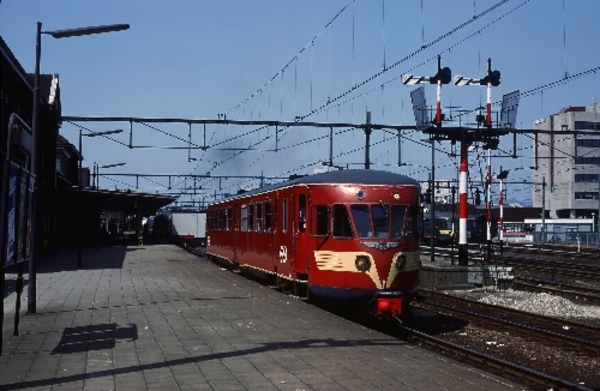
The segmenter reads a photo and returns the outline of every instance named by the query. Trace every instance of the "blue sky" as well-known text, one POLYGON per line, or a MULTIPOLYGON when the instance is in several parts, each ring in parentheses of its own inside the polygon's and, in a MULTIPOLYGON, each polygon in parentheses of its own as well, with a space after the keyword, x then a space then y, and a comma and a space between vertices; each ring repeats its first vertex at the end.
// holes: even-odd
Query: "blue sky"
MULTIPOLYGON (((3 0, 0 4, 0 33, 26 71, 34 72, 36 22, 42 21, 44 31, 117 23, 131 24, 129 31, 56 40, 45 34, 42 39, 42 73, 59 73, 64 116, 110 116, 203 119, 216 119, 219 113, 226 113, 228 118, 290 121, 313 111, 306 121, 363 123, 368 110, 374 123, 409 125, 414 123, 410 95, 413 88, 401 84, 405 72, 427 77, 436 73, 438 53, 453 73, 478 78, 486 74, 488 57, 502 74, 502 84, 493 90, 492 102, 499 102, 503 95, 515 90, 528 91, 600 66, 597 53, 600 46, 600 7, 596 0, 474 0, 462 1, 424 0, 363 0, 159 1, 3 0), (497 4, 495 8, 477 18, 472 18, 497 4)), ((84 165, 128 163, 105 171, 141 174, 140 178, 110 177, 101 179, 101 187, 165 193, 190 185, 190 181, 149 179, 142 174, 206 174, 229 176, 286 176, 293 173, 310 173, 329 157, 329 129, 289 128, 280 133, 275 150, 275 130, 244 126, 207 126, 208 151, 164 148, 171 146, 186 147, 189 126, 169 124, 133 125, 133 144, 154 147, 129 149, 130 129, 129 123, 85 123, 86 132, 122 128, 126 131, 109 139, 83 138, 84 165), (252 146, 255 150, 241 153, 230 150, 252 146)), ((517 128, 531 128, 533 121, 572 105, 593 105, 598 98, 600 75, 593 73, 521 98, 517 128)), ((404 134, 401 151, 403 166, 399 167, 395 134, 375 131, 372 136, 371 167, 407 174, 421 180, 427 178, 432 157, 423 134, 411 131, 404 134)), ((531 138, 517 138, 518 159, 506 158, 513 150, 512 136, 505 136, 492 158, 493 172, 511 167, 510 181, 531 181, 531 138)), ((356 168, 364 161, 364 133, 360 130, 345 130, 334 136, 334 163, 356 168)), ((486 102, 486 88, 447 86, 442 91, 442 102, 448 116, 460 109, 473 110, 486 102)), ((195 195, 182 195, 181 200, 211 200, 215 193, 234 192, 240 187, 255 188, 259 180, 231 178, 198 181, 204 188, 195 195)), ((447 142, 436 145, 436 178, 456 179, 457 162, 447 142)), ((480 181, 485 171, 485 152, 476 150, 470 154, 470 179, 480 181)), ((509 198, 531 199, 530 185, 508 186, 509 198)), ((77 146, 78 126, 65 122, 60 133, 77 146)), ((203 127, 192 127, 192 143, 203 143, 203 127)), ((425 85, 428 104, 435 104, 436 87, 425 85)))

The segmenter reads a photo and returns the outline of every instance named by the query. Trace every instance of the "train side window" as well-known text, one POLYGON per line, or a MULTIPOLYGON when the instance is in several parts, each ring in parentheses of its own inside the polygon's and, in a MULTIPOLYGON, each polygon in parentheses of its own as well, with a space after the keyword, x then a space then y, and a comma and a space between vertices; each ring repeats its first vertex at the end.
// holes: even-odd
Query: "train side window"
POLYGON ((230 207, 228 208, 227 208, 225 212, 226 214, 226 230, 230 231, 232 228, 232 208, 230 207))
POLYGON ((265 201, 264 206, 264 231, 267 232, 271 232, 271 220, 272 216, 271 207, 271 202, 269 201, 265 201))
POLYGON ((254 209, 254 204, 249 204, 248 207, 248 230, 249 232, 254 231, 254 220, 255 216, 254 209))
POLYGON ((369 205, 355 204, 351 206, 351 210, 355 225, 358 232, 359 237, 371 237, 372 235, 371 227, 369 205))
POLYGON ((218 215, 217 228, 219 230, 223 230, 223 209, 219 209, 218 211, 218 215))
POLYGON ((245 231, 244 232, 248 230, 248 210, 247 205, 242 205, 241 208, 241 231, 245 231))
POLYGON ((260 202, 255 205, 256 219, 256 231, 258 232, 262 232, 263 224, 263 213, 262 215, 263 209, 263 204, 264 203, 260 202))
POLYGON ((392 238, 398 238, 402 237, 404 229, 403 230, 404 225, 406 206, 402 205, 393 205, 391 212, 391 234, 392 238))
POLYGON ((342 204, 335 204, 333 208, 333 236, 338 237, 352 237, 353 235, 348 212, 346 206, 342 204))
POLYGON ((299 196, 299 211, 298 216, 299 220, 298 223, 299 231, 303 233, 306 229, 306 195, 302 194, 300 195, 299 196))
POLYGON ((239 204, 235 204, 234 206, 233 213, 234 213, 232 217, 234 218, 233 222, 234 226, 233 225, 233 230, 239 230, 241 226, 241 217, 240 206, 239 204))
POLYGON ((312 208, 311 223, 311 234, 315 236, 327 236, 329 233, 329 209, 328 205, 317 205, 312 208))
POLYGON ((289 199, 285 198, 282 203, 282 231, 283 233, 287 233, 288 227, 288 200, 289 199))

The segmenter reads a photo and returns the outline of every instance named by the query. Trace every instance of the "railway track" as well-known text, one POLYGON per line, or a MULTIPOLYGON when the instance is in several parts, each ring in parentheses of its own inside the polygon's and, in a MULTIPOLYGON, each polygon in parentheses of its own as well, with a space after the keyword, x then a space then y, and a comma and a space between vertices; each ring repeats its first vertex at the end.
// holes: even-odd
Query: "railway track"
POLYGON ((600 303, 600 289, 593 287, 584 287, 570 283, 546 280, 532 277, 523 276, 519 276, 514 280, 515 288, 523 290, 548 293, 565 297, 579 301, 594 303, 600 303))
POLYGON ((422 290, 425 299, 420 299, 415 305, 432 311, 443 312, 468 320, 476 319, 480 322, 493 326, 515 331, 544 342, 551 341, 563 347, 577 350, 579 352, 585 352, 590 355, 600 356, 600 328, 576 322, 536 314, 479 302, 433 291, 422 290))
POLYGON ((593 390, 583 385, 540 372, 481 352, 462 346, 414 329, 402 325, 398 327, 405 336, 410 341, 424 344, 432 348, 476 363, 491 368, 504 374, 509 377, 513 377, 542 386, 551 390, 577 390, 588 391, 593 390))

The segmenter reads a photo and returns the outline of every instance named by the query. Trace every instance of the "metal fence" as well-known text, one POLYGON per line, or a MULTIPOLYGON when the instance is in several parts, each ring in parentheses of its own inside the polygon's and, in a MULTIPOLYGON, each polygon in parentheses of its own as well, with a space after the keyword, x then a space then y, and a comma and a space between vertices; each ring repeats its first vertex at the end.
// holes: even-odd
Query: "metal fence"
POLYGON ((533 235, 533 242, 536 243, 561 244, 579 246, 600 246, 600 233, 586 232, 587 233, 577 232, 559 233, 549 232, 545 233, 545 238, 543 232, 535 232, 533 235))

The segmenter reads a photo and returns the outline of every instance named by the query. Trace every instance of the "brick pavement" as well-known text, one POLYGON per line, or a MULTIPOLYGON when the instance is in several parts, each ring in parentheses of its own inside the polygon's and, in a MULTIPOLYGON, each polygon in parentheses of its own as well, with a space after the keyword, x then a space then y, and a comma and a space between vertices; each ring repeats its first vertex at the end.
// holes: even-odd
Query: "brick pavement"
POLYGON ((292 390, 519 390, 524 388, 506 380, 360 326, 239 276, 168 243, 142 246, 104 247, 97 252, 84 248, 82 269, 75 269, 75 251, 41 258, 37 281, 37 313, 21 316, 20 336, 13 337, 14 293, 5 298, 4 344, 0 364, 0 390, 292 390))

